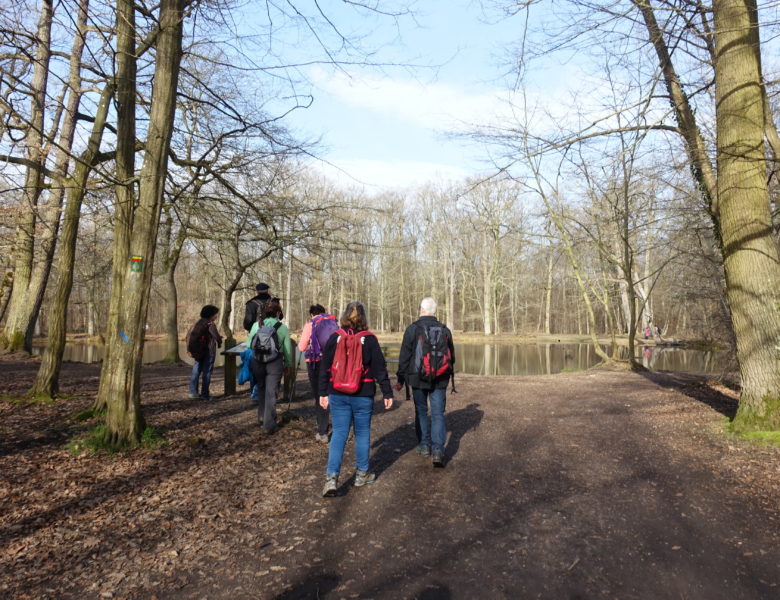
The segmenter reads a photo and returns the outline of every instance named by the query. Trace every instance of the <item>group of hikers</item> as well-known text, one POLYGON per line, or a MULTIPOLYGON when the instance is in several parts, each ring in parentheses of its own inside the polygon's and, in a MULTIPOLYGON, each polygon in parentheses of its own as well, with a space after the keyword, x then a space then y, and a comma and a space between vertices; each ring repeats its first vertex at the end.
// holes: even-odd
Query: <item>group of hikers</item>
MULTIPOLYGON (((360 301, 349 302, 338 319, 319 304, 310 305, 309 318, 302 330, 296 349, 304 356, 314 401, 316 427, 315 442, 329 444, 323 496, 328 497, 337 495, 344 451, 352 428, 354 437, 355 467, 354 487, 360 487, 374 482, 376 478, 369 465, 371 421, 377 384, 381 392, 385 409, 390 409, 395 401, 384 355, 376 336, 370 332, 366 309, 360 301)), ((451 331, 436 318, 437 302, 431 297, 422 298, 418 319, 405 330, 401 344, 395 390, 411 387, 415 408, 416 453, 430 458, 434 467, 444 468, 446 431, 444 415, 446 404, 446 389, 454 372, 455 354, 451 331)), ((247 349, 242 357, 249 366, 252 402, 257 406, 258 421, 264 434, 271 435, 278 430, 276 404, 282 378, 288 376, 296 363, 289 330, 282 322, 284 316, 280 300, 271 296, 269 284, 259 283, 256 287, 257 294, 246 303, 243 325, 248 332, 247 349)), ((209 384, 217 349, 223 343, 215 325, 218 308, 207 304, 187 336, 187 351, 195 359, 189 383, 189 398, 209 399, 209 384)))

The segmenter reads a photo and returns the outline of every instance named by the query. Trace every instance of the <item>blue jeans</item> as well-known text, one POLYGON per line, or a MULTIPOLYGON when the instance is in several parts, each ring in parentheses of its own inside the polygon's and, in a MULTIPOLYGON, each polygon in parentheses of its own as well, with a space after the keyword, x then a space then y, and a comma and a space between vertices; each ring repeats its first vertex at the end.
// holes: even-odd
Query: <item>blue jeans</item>
POLYGON ((326 471, 326 475, 339 475, 343 456, 351 425, 354 426, 355 452, 356 468, 362 471, 368 471, 369 465, 370 441, 370 431, 373 408, 373 398, 335 394, 329 394, 329 405, 332 423, 332 434, 330 442, 328 461, 326 471))
POLYGON ((209 397, 209 388, 216 355, 209 352, 203 358, 196 360, 193 365, 189 383, 189 395, 199 395, 203 397, 209 397), (202 385, 200 395, 198 391, 198 384, 202 376, 202 385))
POLYGON ((416 415, 416 421, 419 426, 418 435, 419 445, 430 446, 433 452, 443 452, 446 436, 446 428, 444 414, 446 403, 446 389, 442 388, 430 390, 424 390, 413 387, 413 393, 416 415), (428 408, 430 403, 430 419, 428 408))

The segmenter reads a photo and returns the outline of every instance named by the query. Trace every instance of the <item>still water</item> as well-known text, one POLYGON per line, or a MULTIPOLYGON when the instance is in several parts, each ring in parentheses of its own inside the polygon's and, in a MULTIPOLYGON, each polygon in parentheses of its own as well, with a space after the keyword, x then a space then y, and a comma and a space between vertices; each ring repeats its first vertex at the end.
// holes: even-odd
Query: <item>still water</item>
MULTIPOLYGON (((519 345, 465 343, 456 345, 456 372, 484 375, 526 375, 553 374, 565 371, 585 370, 600 362, 591 344, 523 344, 519 345)), ((728 358, 722 353, 671 347, 637 346, 638 358, 648 369, 700 373, 717 373, 729 368, 728 358)), ((95 362, 102 360, 104 351, 103 346, 83 343, 66 344, 64 361, 95 362)), ((165 350, 164 342, 150 341, 144 345, 144 362, 157 362, 163 358, 165 350)), ((385 349, 389 371, 394 374, 399 350, 398 344, 388 344, 385 349)), ((180 354, 188 362, 193 362, 186 354, 185 344, 180 344, 180 354)), ((215 365, 220 366, 225 362, 220 354, 215 365)), ((42 348, 35 348, 34 352, 39 353, 42 348)), ((622 352, 627 353, 627 348, 621 348, 622 352)), ((620 358, 628 358, 626 353, 620 358)))

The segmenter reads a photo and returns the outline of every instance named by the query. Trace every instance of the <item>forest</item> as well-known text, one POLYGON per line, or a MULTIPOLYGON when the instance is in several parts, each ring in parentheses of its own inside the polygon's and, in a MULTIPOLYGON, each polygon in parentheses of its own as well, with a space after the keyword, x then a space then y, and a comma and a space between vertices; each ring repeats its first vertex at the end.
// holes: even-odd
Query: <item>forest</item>
POLYGON ((364 301, 376 331, 400 332, 416 318, 420 297, 437 297, 442 318, 455 332, 524 335, 570 333, 629 343, 648 325, 659 339, 699 341, 733 351, 739 366, 742 396, 735 424, 746 429, 780 429, 780 278, 777 161, 779 155, 777 61, 778 4, 719 0, 710 5, 684 0, 628 0, 616 3, 567 2, 558 20, 535 20, 537 2, 484 1, 485 10, 522 24, 513 57, 512 121, 474 123, 465 135, 487 148, 494 168, 467 178, 379 192, 331 180, 319 168, 319 141, 300 138, 287 124, 288 116, 309 106, 299 58, 278 50, 294 39, 306 41, 307 60, 337 67, 350 64, 382 68, 372 49, 349 35, 344 14, 402 31, 413 19, 414 8, 402 2, 262 2, 250 36, 242 27, 243 4, 216 0, 115 0, 3 0, 0 16, 0 246, 4 270, 0 292, 0 344, 5 352, 31 351, 34 338, 46 343, 31 397, 56 398, 65 340, 76 334, 100 340, 107 347, 95 409, 105 411, 107 442, 136 445, 145 427, 139 387, 144 336, 159 335, 168 341, 168 361, 180 361, 179 341, 205 303, 220 307, 219 330, 230 340, 243 340, 243 306, 263 280, 281 300, 290 329, 302 327, 310 304, 320 302, 336 314, 350 299, 364 301), (532 65, 555 54, 588 58, 579 95, 539 106, 524 86, 532 65))

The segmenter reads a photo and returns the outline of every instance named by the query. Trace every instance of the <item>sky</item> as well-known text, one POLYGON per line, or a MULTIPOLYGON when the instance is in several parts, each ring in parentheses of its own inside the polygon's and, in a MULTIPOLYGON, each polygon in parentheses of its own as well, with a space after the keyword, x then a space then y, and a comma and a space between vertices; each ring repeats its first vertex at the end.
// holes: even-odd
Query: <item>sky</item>
MULTIPOLYGON (((491 166, 485 149, 477 143, 452 134, 467 131, 471 124, 489 121, 507 111, 506 52, 518 39, 518 19, 487 21, 478 3, 465 0, 433 0, 416 4, 414 19, 402 19, 397 29, 388 18, 363 41, 364 45, 380 47, 375 59, 387 63, 412 63, 421 67, 335 67, 317 64, 302 71, 311 86, 314 103, 309 109, 294 112, 287 125, 305 137, 321 138, 322 146, 318 153, 324 160, 315 167, 341 184, 362 186, 369 191, 406 188, 430 181, 442 182, 485 173, 491 166)), ((357 22, 353 24, 358 31, 363 24, 357 22)))

